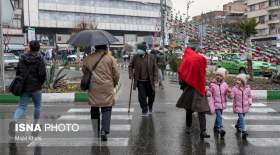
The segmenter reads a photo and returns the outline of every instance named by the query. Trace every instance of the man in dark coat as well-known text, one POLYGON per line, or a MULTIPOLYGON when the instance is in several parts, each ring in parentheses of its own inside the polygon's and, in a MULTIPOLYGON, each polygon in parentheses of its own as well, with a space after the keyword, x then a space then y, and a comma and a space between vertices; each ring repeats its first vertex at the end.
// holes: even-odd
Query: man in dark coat
POLYGON ((179 68, 179 75, 181 87, 183 89, 183 93, 179 99, 177 103, 176 107, 186 109, 186 115, 187 133, 190 133, 190 129, 192 124, 192 112, 198 112, 198 114, 200 125, 200 132, 201 130, 200 139, 209 138, 211 137, 206 132, 206 118, 205 113, 210 111, 207 99, 205 83, 206 83, 206 68, 207 62, 204 56, 198 54, 193 50, 191 48, 187 48, 185 51, 182 62, 179 68))
POLYGON ((16 110, 14 114, 14 121, 10 123, 10 128, 9 132, 10 136, 14 136, 15 132, 14 131, 14 126, 16 122, 20 119, 26 110, 31 97, 34 104, 34 114, 33 112, 34 123, 37 123, 40 117, 40 113, 42 94, 42 86, 44 83, 46 79, 46 66, 44 61, 39 51, 40 51, 40 43, 37 41, 31 41, 29 44, 29 51, 21 56, 18 64, 16 72, 16 76, 20 76, 24 78, 25 76, 25 79, 22 94, 21 92, 19 103, 16 110))
POLYGON ((129 77, 130 79, 134 79, 134 83, 133 87, 134 91, 137 87, 138 89, 138 98, 142 111, 143 116, 147 116, 148 112, 152 113, 153 108, 153 104, 155 97, 155 83, 157 82, 158 78, 158 71, 156 63, 154 56, 148 53, 147 52, 147 47, 145 43, 141 43, 143 44, 138 45, 137 53, 132 59, 129 66, 129 77))

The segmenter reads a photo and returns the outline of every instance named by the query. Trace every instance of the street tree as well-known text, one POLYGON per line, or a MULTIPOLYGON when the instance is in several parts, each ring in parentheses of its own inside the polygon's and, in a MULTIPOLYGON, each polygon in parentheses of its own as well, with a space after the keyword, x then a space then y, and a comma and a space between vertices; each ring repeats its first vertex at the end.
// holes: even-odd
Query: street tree
POLYGON ((251 50, 251 44, 250 37, 253 35, 257 34, 256 27, 258 24, 256 18, 252 18, 248 19, 242 19, 239 25, 240 29, 241 29, 243 41, 246 46, 247 52, 247 69, 250 76, 250 80, 253 80, 253 71, 252 58, 252 54, 250 50, 251 50))

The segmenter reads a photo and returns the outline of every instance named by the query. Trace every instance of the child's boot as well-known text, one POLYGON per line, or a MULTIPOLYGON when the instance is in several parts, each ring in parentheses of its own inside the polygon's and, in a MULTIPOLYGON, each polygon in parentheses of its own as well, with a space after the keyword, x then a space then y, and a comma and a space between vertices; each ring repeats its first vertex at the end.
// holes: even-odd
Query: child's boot
POLYGON ((248 135, 247 131, 242 131, 242 139, 246 140, 244 139, 246 139, 248 135))
POLYGON ((224 137, 226 133, 222 128, 219 132, 222 139, 223 137, 224 139, 224 137))

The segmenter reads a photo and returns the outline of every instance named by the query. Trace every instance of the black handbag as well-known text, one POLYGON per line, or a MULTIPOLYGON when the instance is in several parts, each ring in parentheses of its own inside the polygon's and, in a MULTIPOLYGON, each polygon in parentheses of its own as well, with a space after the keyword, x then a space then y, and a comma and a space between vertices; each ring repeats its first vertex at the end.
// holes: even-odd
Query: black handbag
POLYGON ((12 82, 11 83, 9 87, 9 91, 14 95, 16 96, 20 96, 22 94, 24 86, 25 81, 28 75, 29 75, 30 69, 28 69, 28 70, 24 76, 25 77, 19 76, 21 75, 16 76, 12 82))
POLYGON ((94 65, 91 70, 87 69, 86 70, 83 75, 81 79, 80 87, 82 91, 83 89, 84 91, 89 89, 90 87, 92 74, 92 70, 93 72, 97 66, 102 59, 106 54, 106 52, 105 52, 94 65))

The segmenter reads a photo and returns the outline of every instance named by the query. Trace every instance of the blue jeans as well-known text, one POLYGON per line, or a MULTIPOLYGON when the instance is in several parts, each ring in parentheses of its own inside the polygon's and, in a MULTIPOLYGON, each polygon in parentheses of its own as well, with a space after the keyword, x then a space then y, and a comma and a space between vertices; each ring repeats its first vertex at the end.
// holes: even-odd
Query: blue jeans
POLYGON ((215 113, 216 113, 215 127, 218 129, 222 129, 223 127, 223 120, 222 116, 223 110, 221 109, 216 109, 215 113))
POLYGON ((31 92, 25 92, 20 96, 20 100, 16 110, 14 114, 14 120, 17 121, 21 118, 24 112, 26 111, 28 103, 29 103, 29 99, 32 98, 32 100, 34 103, 34 112, 33 117, 36 122, 40 117, 40 113, 41 103, 42 93, 40 89, 39 91, 31 92))
POLYGON ((239 117, 236 124, 237 124, 238 127, 243 131, 245 131, 245 113, 238 113, 238 117, 239 117))

